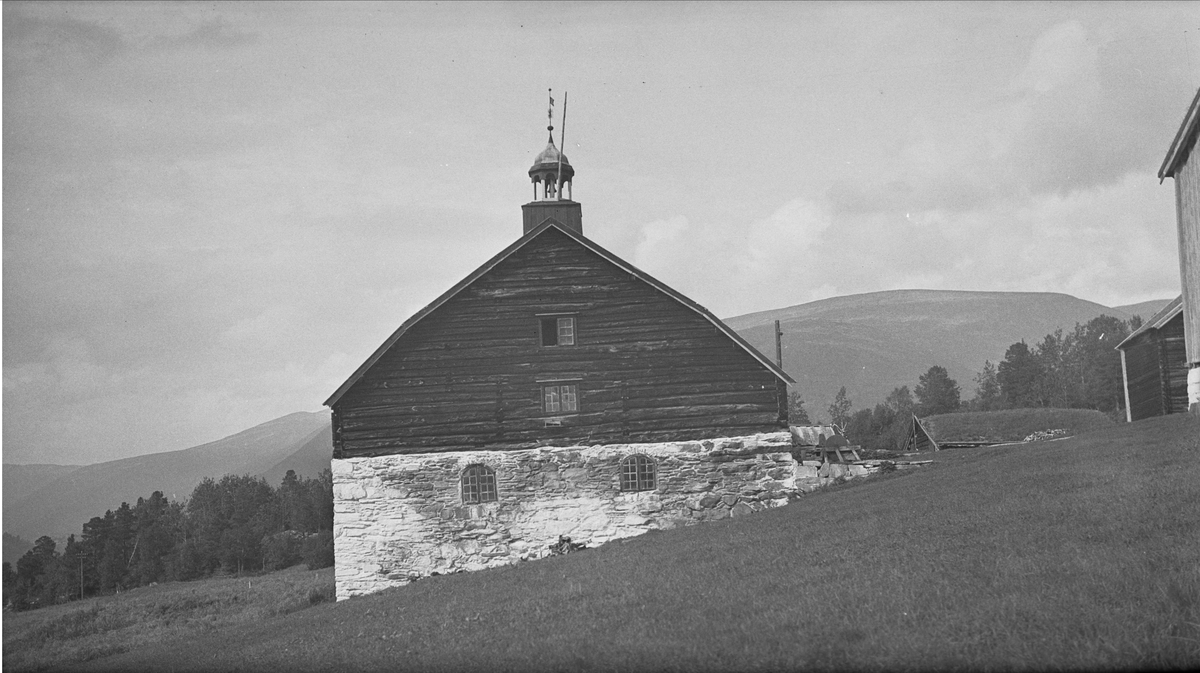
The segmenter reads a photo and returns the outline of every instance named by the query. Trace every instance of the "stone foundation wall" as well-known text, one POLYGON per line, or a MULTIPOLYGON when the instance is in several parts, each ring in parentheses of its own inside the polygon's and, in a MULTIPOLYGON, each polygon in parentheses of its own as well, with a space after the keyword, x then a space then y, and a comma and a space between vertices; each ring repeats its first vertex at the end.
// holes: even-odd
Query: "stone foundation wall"
POLYGON ((872 471, 869 467, 794 460, 788 432, 688 442, 538 448, 519 451, 477 451, 381 456, 333 460, 337 600, 407 583, 429 574, 476 570, 549 555, 548 547, 562 535, 592 547, 617 538, 750 513, 787 504, 791 498, 841 478, 859 477, 872 471), (460 477, 467 465, 483 464, 494 470, 499 501, 474 505, 462 504, 460 477), (651 491, 621 492, 619 479, 620 461, 633 454, 647 455, 657 463, 657 488, 651 491))

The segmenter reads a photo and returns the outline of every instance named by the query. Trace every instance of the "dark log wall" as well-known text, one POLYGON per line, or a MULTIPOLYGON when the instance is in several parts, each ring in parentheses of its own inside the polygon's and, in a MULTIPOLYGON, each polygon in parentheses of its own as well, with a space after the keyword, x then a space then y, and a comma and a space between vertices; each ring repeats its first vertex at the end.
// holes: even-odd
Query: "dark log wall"
POLYGON ((409 329, 334 406, 336 457, 477 449, 515 449, 547 444, 669 441, 776 431, 786 426, 786 388, 773 373, 702 316, 553 229, 548 229, 409 329), (542 411, 542 380, 578 379, 579 412, 550 417, 542 411), (538 315, 547 313, 572 313, 576 320, 576 346, 540 346, 538 315))
POLYGON ((1188 369, 1184 330, 1184 319, 1182 313, 1171 320, 1159 330, 1159 336, 1161 352, 1161 365, 1163 383, 1164 413, 1182 413, 1188 411, 1187 394, 1187 377, 1188 369))
POLYGON ((1134 420, 1156 416, 1187 411, 1186 386, 1187 369, 1184 340, 1182 315, 1178 315, 1160 329, 1147 330, 1125 349, 1129 394, 1130 418, 1134 420))
POLYGON ((1162 392, 1162 380, 1160 351, 1157 330, 1147 330, 1125 349, 1127 381, 1129 400, 1130 417, 1133 421, 1165 414, 1162 392))

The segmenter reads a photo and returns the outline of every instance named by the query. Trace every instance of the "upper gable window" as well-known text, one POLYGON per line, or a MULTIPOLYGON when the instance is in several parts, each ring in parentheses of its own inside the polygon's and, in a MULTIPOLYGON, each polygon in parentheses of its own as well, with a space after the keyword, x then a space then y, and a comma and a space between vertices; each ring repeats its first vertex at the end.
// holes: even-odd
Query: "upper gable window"
POLYGON ((568 346, 575 345, 575 317, 541 317, 540 322, 541 346, 568 346))

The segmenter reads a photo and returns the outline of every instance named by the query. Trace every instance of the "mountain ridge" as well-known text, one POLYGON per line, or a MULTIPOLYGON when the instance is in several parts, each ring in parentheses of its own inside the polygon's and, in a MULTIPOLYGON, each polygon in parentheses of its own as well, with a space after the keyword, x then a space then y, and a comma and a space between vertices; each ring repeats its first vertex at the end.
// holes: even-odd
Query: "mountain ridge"
POLYGON ((171 500, 184 500, 205 477, 219 478, 226 474, 262 474, 276 467, 329 422, 329 412, 296 412, 252 427, 224 438, 186 449, 148 454, 82 466, 39 485, 37 489, 11 505, 6 501, 3 513, 4 530, 28 539, 47 535, 57 538, 80 532, 83 522, 125 502, 134 503, 138 497, 147 497, 154 491, 161 491, 171 500))
MULTIPOLYGON (((813 421, 828 417, 827 408, 843 385, 854 409, 870 408, 882 401, 893 388, 906 385, 913 390, 921 376, 933 365, 943 366, 958 383, 964 400, 974 396, 974 377, 987 360, 998 364, 1010 344, 1024 340, 1032 346, 1059 328, 1065 332, 1104 313, 1127 321, 1132 316, 1127 312, 1062 293, 1000 292, 904 289, 849 295, 727 318, 724 322, 764 354, 775 354, 774 320, 781 321, 784 370, 798 382, 789 389, 799 392, 813 421)), ((1138 309, 1168 301, 1129 305, 1138 309)))

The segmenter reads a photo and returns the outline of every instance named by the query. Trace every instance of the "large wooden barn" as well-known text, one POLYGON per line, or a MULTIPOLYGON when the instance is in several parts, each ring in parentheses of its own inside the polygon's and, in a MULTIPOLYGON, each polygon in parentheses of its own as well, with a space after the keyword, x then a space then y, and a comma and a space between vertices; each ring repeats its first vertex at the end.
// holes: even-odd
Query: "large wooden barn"
POLYGON ((1124 378, 1127 422, 1155 416, 1188 411, 1187 390, 1188 369, 1185 348, 1182 296, 1167 304, 1117 346, 1120 351, 1124 378))
POLYGON ((372 592, 432 574, 473 570, 539 557, 557 545, 592 545, 653 530, 742 515, 787 504, 789 499, 834 477, 795 460, 787 427, 787 374, 701 306, 583 236, 581 206, 569 198, 574 169, 551 141, 529 169, 535 200, 523 206, 524 235, 402 324, 325 403, 333 410, 335 573, 338 599, 372 592))
MULTIPOLYGON (((334 457, 480 449, 516 449, 548 444, 668 441, 786 430, 789 376, 706 309, 583 236, 579 203, 556 199, 551 188, 550 197, 524 206, 525 234, 400 326, 325 403, 333 410, 334 457)), ((529 171, 536 182, 557 171, 558 153, 551 142, 529 171)), ((575 173, 564 159, 564 183, 575 173)))

